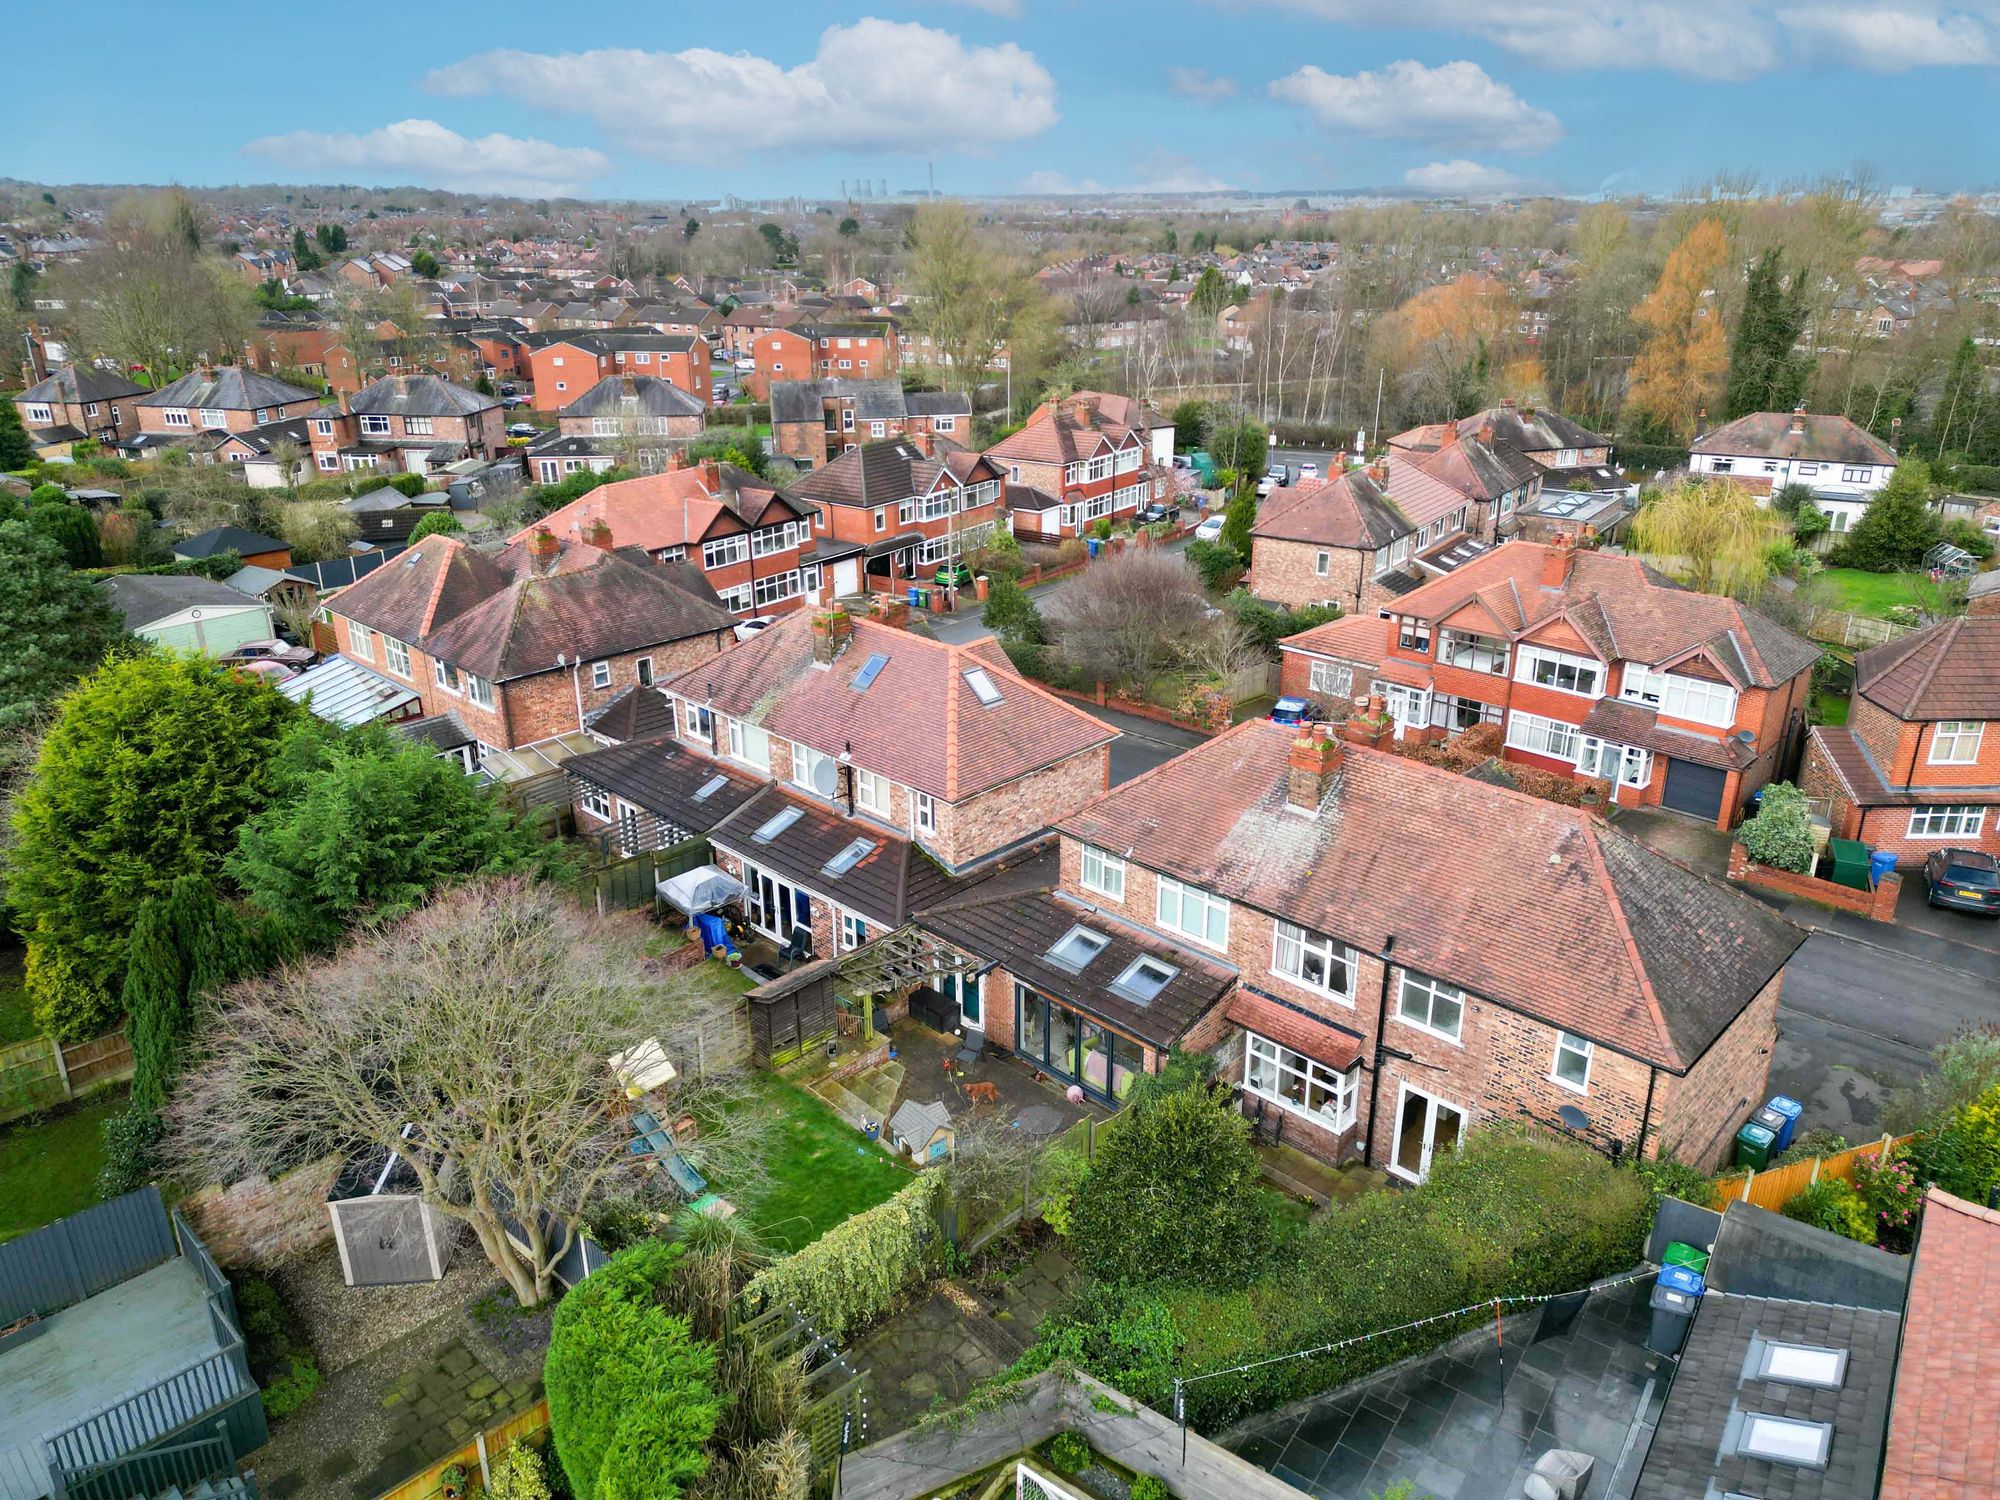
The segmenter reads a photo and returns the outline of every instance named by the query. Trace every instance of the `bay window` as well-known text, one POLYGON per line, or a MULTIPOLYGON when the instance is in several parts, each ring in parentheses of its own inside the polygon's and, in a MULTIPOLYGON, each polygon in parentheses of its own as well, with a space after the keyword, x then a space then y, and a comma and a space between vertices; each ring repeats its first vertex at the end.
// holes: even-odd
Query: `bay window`
POLYGON ((1203 889, 1162 876, 1157 883, 1156 915, 1160 925, 1212 948, 1223 949, 1227 944, 1229 905, 1227 901, 1203 889))
POLYGON ((743 533, 704 541, 702 562, 704 570, 712 570, 746 561, 749 556, 749 541, 743 533))
POLYGON ((1539 755, 1576 763, 1580 737, 1574 725, 1536 715, 1515 711, 1508 716, 1505 742, 1507 746, 1539 755))
POLYGON ((1580 736, 1580 747, 1575 764, 1580 773, 1627 786, 1638 787, 1647 785, 1651 781, 1652 763, 1651 751, 1638 747, 1624 746, 1592 736, 1580 736))
POLYGON ((1397 1017, 1407 1024, 1456 1043, 1461 1041, 1464 1000, 1464 992, 1456 987, 1410 970, 1403 970, 1397 1005, 1397 1017))
POLYGON ((1275 924, 1272 972, 1297 984, 1353 1004, 1355 956, 1353 949, 1292 923, 1280 920, 1275 924))
POLYGON ((1358 1067, 1341 1073, 1253 1032, 1246 1032, 1244 1078, 1245 1091, 1333 1130, 1344 1130, 1355 1124, 1358 1095, 1358 1067))

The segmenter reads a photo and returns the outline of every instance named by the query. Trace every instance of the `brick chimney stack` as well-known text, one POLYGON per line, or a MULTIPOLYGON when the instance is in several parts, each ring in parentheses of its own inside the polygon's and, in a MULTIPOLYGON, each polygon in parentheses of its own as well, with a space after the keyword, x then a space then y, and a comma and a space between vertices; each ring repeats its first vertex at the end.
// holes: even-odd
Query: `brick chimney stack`
POLYGON ((1446 421, 1440 444, 1441 449, 1457 445, 1461 439, 1456 420, 1446 421))
POLYGON ((545 527, 537 526, 531 533, 527 543, 528 554, 537 564, 546 564, 552 562, 559 554, 560 544, 556 536, 545 527))
POLYGON ((1801 402, 1793 409, 1788 426, 1788 435, 1795 437, 1802 437, 1805 433, 1806 427, 1805 420, 1806 408, 1805 403, 1801 402))
POLYGON ((834 608, 815 613, 812 624, 814 662, 821 666, 830 666, 843 652, 853 635, 853 622, 844 609, 834 608))
POLYGON ((720 464, 717 459, 705 459, 700 462, 700 481, 704 489, 712 496, 719 493, 721 487, 720 464))
POLYGON ((608 552, 614 547, 612 531, 606 519, 601 515, 593 518, 586 523, 582 532, 582 539, 584 543, 608 552))
POLYGON ((1291 809, 1316 814, 1337 778, 1344 761, 1344 748, 1338 740, 1332 738, 1326 725, 1308 725, 1292 743, 1288 758, 1287 803, 1291 809))
POLYGON ((1378 485, 1385 485, 1389 477, 1389 463, 1387 455, 1383 454, 1371 461, 1367 471, 1370 478, 1378 485))
POLYGON ((1394 733, 1394 721, 1388 713, 1385 698, 1380 695, 1355 698, 1352 711, 1341 726, 1340 732, 1343 739, 1351 743, 1369 748, 1380 748, 1394 733))
POLYGON ((1559 591, 1564 587, 1574 556, 1574 539, 1565 532, 1555 536, 1545 547, 1542 560, 1541 587, 1546 590, 1559 591))

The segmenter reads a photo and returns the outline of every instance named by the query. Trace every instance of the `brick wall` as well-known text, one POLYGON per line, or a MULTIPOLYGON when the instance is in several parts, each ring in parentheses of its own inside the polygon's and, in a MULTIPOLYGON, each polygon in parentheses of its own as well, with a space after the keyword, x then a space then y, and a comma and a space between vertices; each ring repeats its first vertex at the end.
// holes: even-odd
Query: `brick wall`
POLYGON ((273 1178, 248 1178, 224 1188, 208 1187, 184 1199, 178 1208, 220 1265, 265 1271, 301 1253, 331 1242, 332 1230, 325 1199, 341 1164, 334 1157, 273 1178))
POLYGON ((1314 544, 1253 536, 1251 569, 1244 583, 1257 598, 1295 608, 1335 601, 1350 613, 1368 613, 1390 602, 1393 597, 1367 578, 1372 571, 1372 553, 1350 548, 1321 547, 1314 544), (1322 577, 1316 570, 1316 558, 1321 551, 1328 553, 1328 573, 1322 577))
POLYGON ((1938 803, 1981 802, 1989 803, 1978 836, 1911 836, 1909 830, 1913 808, 1906 806, 1871 807, 1862 812, 1854 836, 1871 848, 1891 850, 1898 856, 1898 869, 1918 871, 1931 852, 1945 847, 1972 847, 2000 857, 2000 804, 1992 804, 1991 794, 1977 798, 1940 793, 1938 803))
POLYGON ((1109 789, 1109 745, 1086 751, 954 805, 939 805, 940 827, 935 843, 939 854, 956 868, 987 854, 1009 847, 1052 825, 1109 789))
POLYGON ((1727 873, 1730 880, 1817 902, 1879 921, 1893 922, 1903 877, 1892 871, 1871 891, 1862 891, 1810 876, 1758 864, 1751 860, 1742 844, 1731 843, 1727 873))
POLYGON ((1768 1097, 1771 1052, 1778 1036, 1777 1013, 1783 973, 1774 976, 1683 1078, 1661 1073, 1654 1108, 1655 1127, 1648 1140, 1647 1156, 1671 1154, 1706 1171, 1723 1163, 1737 1127, 1768 1097))

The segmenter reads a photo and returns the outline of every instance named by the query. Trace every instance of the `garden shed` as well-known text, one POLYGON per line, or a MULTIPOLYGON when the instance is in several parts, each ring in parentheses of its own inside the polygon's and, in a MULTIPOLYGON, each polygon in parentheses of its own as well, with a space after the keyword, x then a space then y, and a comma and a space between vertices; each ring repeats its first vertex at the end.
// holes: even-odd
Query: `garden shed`
POLYGON ((401 1152, 364 1152, 347 1161, 327 1194, 327 1204, 345 1284, 351 1287, 398 1285, 439 1281, 445 1275, 459 1227, 423 1200, 417 1175, 401 1152))
POLYGON ((751 1028, 753 1057, 761 1064, 779 1063, 799 1055, 815 1043, 835 1037, 837 1028, 837 1002, 834 988, 839 977, 840 960, 829 958, 806 964, 778 978, 753 988, 746 995, 751 1028))

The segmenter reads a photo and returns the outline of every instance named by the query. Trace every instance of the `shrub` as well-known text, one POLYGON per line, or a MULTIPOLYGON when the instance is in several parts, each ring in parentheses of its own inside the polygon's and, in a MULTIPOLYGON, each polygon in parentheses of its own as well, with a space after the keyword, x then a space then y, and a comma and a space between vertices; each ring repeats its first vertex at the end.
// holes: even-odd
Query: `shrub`
POLYGON ((649 1240, 617 1254, 605 1266, 565 1296, 554 1316, 543 1376, 556 1452, 576 1500, 674 1500, 709 1467, 704 1450, 719 1420, 720 1404, 712 1383, 717 1358, 714 1347, 691 1336, 686 1319, 668 1311, 664 1299, 685 1251, 681 1245, 649 1240))
POLYGON ((932 1265, 938 1240, 934 1216, 934 1199, 944 1180, 940 1173, 924 1173, 888 1200, 850 1218, 804 1248, 764 1268, 745 1288, 745 1297, 753 1307, 777 1303, 797 1307, 824 1336, 837 1341, 884 1313, 900 1293, 932 1265))
POLYGON ((541 1452, 529 1441, 517 1440, 490 1465, 491 1481, 486 1490, 487 1500, 550 1500, 551 1492, 541 1452))
POLYGON ((1104 517, 1091 524, 1091 534, 1100 541, 1108 540, 1113 535, 1113 523, 1109 517, 1104 517))
POLYGON ((1036 644, 1046 643, 1048 636, 1042 614, 1033 599, 1017 584, 1004 577, 989 578, 988 597, 981 614, 981 622, 1004 638, 1036 644))
POLYGON ((1055 1148, 1046 1153, 1040 1164, 1036 1187, 1042 1198, 1038 1209, 1043 1220, 1058 1236, 1067 1236, 1073 1232, 1075 1195, 1088 1175, 1091 1163, 1081 1153, 1067 1148, 1055 1148))
POLYGON ((1199 1084, 1157 1096, 1131 1099, 1118 1127, 1100 1146, 1074 1202, 1072 1240, 1079 1262, 1103 1279, 1168 1280, 1221 1284, 1261 1258, 1270 1228, 1255 1193, 1260 1170, 1245 1117, 1231 1107, 1228 1088, 1199 1084))
POLYGON ((1853 1186, 1838 1178, 1822 1177, 1788 1200, 1782 1207, 1783 1216, 1871 1245, 1876 1242, 1874 1217, 1853 1186))
POLYGON ((105 1200, 138 1189, 154 1175, 154 1153, 163 1133, 163 1124, 155 1110, 128 1104, 126 1109, 106 1120, 102 1128, 103 1162, 97 1178, 97 1193, 105 1200))
POLYGON ((1064 1473, 1075 1474, 1088 1467, 1092 1460, 1092 1451, 1088 1442, 1081 1434, 1074 1432, 1063 1432, 1055 1436, 1050 1443, 1050 1458, 1052 1463, 1064 1473))
POLYGON ((444 510, 422 518, 411 530, 407 541, 412 545, 432 535, 463 535, 464 527, 455 516, 444 510))
POLYGON ((1142 1474, 1135 1477, 1130 1488, 1130 1500, 1173 1500, 1172 1492, 1163 1480, 1157 1476, 1149 1474, 1142 1474))
POLYGON ((56 941, 31 938, 26 945, 24 985, 39 1029, 62 1042, 83 1042, 104 1034, 116 1024, 119 1014, 118 1005, 107 988, 94 978, 79 955, 56 941))
POLYGON ((1211 593, 1223 592, 1232 587, 1235 580, 1241 576, 1243 565, 1240 558, 1229 548, 1219 543, 1197 539, 1189 542, 1184 554, 1200 578, 1204 589, 1211 593))
POLYGON ((1770 1165, 1774 1166, 1840 1154, 1850 1148, 1852 1143, 1836 1132, 1820 1128, 1802 1131, 1785 1150, 1772 1157, 1770 1165))
POLYGON ((413 497, 425 493, 430 487, 428 478, 424 474, 410 473, 399 473, 386 477, 385 484, 407 497, 413 497))
POLYGON ((1951 1194, 1975 1203, 1984 1203, 1989 1192, 2000 1180, 2000 1085, 1996 1085, 1954 1109, 1938 1127, 1919 1140, 1909 1157, 1918 1180, 1933 1182, 1951 1194))
POLYGON ((1875 1152, 1858 1155, 1852 1163, 1854 1190, 1871 1217, 1877 1242, 1900 1253, 1908 1250, 1923 1197, 1911 1165, 1899 1152, 1875 1152))
POLYGON ((1813 844, 1804 795, 1791 783, 1775 782, 1766 786, 1757 813, 1742 823, 1737 836, 1752 860, 1772 868, 1806 874, 1812 871, 1814 860, 1813 844))
POLYGON ((1898 1092, 1891 1100, 1885 1115, 1885 1126, 1896 1134, 1908 1134, 1938 1127, 1961 1106, 1975 1100, 2000 1083, 2000 1026, 1990 1025, 1968 1030, 1934 1048, 1930 1067, 1913 1085, 1898 1092))
POLYGON ((266 1414, 272 1421, 280 1421, 301 1409, 322 1384, 323 1376, 315 1355, 292 1309, 285 1303, 271 1283, 253 1272, 239 1272, 232 1276, 233 1291, 252 1374, 260 1385, 266 1414))
POLYGON ((1671 1197, 1705 1208, 1710 1207, 1714 1198, 1714 1179, 1694 1166, 1680 1161, 1670 1153, 1637 1163, 1635 1171, 1648 1190, 1655 1208, 1661 1199, 1671 1197))
POLYGON ((1969 520, 1961 518, 1947 523, 1943 529, 1942 540, 1959 547, 1982 561, 1993 556, 1994 548, 1991 536, 1969 520))

